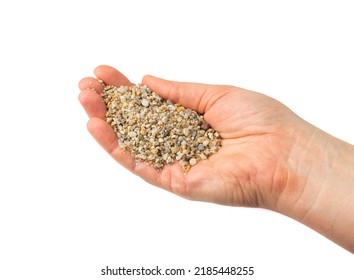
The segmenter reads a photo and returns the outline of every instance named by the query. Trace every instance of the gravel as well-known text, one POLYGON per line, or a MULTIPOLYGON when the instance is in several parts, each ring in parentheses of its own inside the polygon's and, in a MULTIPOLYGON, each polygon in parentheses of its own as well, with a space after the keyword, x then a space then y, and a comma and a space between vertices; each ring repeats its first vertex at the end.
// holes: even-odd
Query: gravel
POLYGON ((121 148, 129 150, 131 154, 136 160, 150 164, 159 170, 165 165, 178 160, 183 169, 184 173, 187 173, 191 167, 195 165, 200 161, 206 159, 218 151, 221 146, 221 139, 220 134, 204 121, 204 116, 179 104, 175 104, 169 100, 165 100, 160 97, 150 89, 144 85, 135 84, 131 86, 105 86, 102 97, 107 109, 106 117, 108 122, 112 127, 118 137, 118 142, 121 148))

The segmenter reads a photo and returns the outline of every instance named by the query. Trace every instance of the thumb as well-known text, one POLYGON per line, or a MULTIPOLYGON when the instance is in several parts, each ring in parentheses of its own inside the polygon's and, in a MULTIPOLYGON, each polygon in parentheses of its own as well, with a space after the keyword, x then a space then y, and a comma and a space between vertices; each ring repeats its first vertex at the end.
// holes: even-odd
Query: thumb
POLYGON ((149 75, 146 75, 142 81, 143 84, 148 86, 153 91, 164 99, 168 99, 175 103, 178 103, 185 107, 192 109, 202 114, 208 111, 208 110, 215 102, 229 91, 224 88, 230 86, 222 86, 203 84, 195 83, 179 82, 166 80, 149 75))

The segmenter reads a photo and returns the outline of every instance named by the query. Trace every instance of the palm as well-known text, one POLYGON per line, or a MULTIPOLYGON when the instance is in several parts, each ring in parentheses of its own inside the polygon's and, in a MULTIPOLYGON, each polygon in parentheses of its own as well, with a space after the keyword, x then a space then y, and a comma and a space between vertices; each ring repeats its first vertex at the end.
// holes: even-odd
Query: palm
MULTIPOLYGON (((83 91, 79 97, 90 118, 88 128, 94 137, 111 156, 124 166, 150 183, 189 199, 207 201, 231 205, 260 206, 266 207, 267 194, 273 189, 282 187, 281 182, 286 181, 284 177, 287 172, 282 164, 291 148, 291 141, 285 137, 285 120, 289 126, 289 119, 297 119, 285 106, 270 98, 260 94, 228 86, 215 86, 192 84, 178 84, 147 77, 143 81, 156 92, 164 97, 203 113, 205 118, 223 137, 222 148, 214 155, 208 159, 200 162, 185 175, 178 163, 167 165, 159 172, 152 167, 144 164, 136 164, 129 153, 123 153, 118 144, 116 136, 111 128, 105 121, 105 108, 99 96, 86 88, 95 88, 97 92, 102 90, 102 86, 93 78, 84 79, 80 83, 80 87, 83 91)), ((112 68, 101 66, 96 71, 96 75, 107 84, 119 85, 130 83, 122 74, 112 68)))

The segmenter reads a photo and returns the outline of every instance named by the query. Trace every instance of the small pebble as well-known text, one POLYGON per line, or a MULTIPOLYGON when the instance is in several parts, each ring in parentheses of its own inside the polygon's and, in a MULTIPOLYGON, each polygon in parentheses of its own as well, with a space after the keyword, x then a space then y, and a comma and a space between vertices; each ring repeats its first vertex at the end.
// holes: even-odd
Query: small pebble
POLYGON ((210 142, 209 140, 204 140, 206 141, 203 141, 202 145, 203 143, 203 146, 208 146, 210 142))
POLYGON ((137 133, 133 131, 130 131, 128 134, 129 137, 134 138, 136 137, 137 133))
POLYGON ((191 158, 189 161, 190 166, 194 166, 197 162, 198 161, 194 158, 191 158))
POLYGON ((199 156, 202 160, 208 159, 207 158, 207 157, 204 153, 200 153, 199 156))
POLYGON ((207 130, 211 127, 210 126, 208 123, 205 122, 201 124, 201 128, 206 131, 207 130))
POLYGON ((149 105, 149 101, 147 99, 143 99, 141 102, 141 103, 144 107, 148 107, 149 105))
POLYGON ((204 145, 203 144, 199 144, 197 148, 199 151, 204 151, 205 149, 204 145))

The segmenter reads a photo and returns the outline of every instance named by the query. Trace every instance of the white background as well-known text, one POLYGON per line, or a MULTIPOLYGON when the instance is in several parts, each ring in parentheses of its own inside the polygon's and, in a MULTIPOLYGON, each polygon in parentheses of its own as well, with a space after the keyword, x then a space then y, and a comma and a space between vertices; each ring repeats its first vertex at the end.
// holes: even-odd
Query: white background
MULTIPOLYGON (((353 279, 353 255, 305 226, 279 214, 259 209, 237 208, 187 201, 149 185, 125 170, 105 154, 86 131, 87 118, 77 99, 79 79, 90 75, 97 65, 108 64, 118 68, 134 82, 140 82, 145 73, 169 79, 233 85, 261 92, 280 100, 309 122, 346 141, 354 143, 353 112, 354 75, 353 9, 350 1, 52 1, 0 1, 0 77, 1 81, 0 126, 0 279, 119 279, 115 277, 100 276, 100 270, 106 266, 139 268, 159 266, 192 269, 196 266, 255 266, 255 275, 243 279, 353 279)), ((204 276, 165 278, 168 279, 211 279, 204 276)), ((225 275, 213 279, 234 279, 225 275)), ((130 277, 120 279, 139 279, 130 277)))

